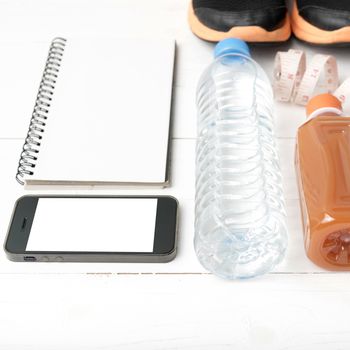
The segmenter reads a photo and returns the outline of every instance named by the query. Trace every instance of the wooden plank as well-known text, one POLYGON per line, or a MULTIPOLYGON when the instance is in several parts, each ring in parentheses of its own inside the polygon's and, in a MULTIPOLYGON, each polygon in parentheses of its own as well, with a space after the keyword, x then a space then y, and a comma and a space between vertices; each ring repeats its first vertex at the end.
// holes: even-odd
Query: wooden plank
POLYGON ((88 349, 119 350, 164 350, 181 349, 224 350, 229 349, 258 350, 348 350, 350 345, 350 329, 346 311, 350 301, 349 284, 349 274, 327 275, 275 275, 249 281, 229 283, 208 275, 169 276, 165 275, 83 276, 71 275, 67 276, 55 275, 26 275, 1 276, 2 283, 0 297, 1 347, 7 350, 27 349, 32 350, 88 349))

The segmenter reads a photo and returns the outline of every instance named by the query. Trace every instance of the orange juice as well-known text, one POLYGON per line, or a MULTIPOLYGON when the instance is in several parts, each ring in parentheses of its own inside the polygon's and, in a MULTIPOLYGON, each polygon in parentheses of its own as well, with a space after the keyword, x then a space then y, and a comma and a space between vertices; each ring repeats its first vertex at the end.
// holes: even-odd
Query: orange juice
POLYGON ((310 119, 298 129, 296 153, 296 164, 304 231, 304 239, 307 256, 316 264, 330 270, 350 270, 350 118, 342 116, 341 102, 333 96, 325 93, 312 99, 307 107, 307 113, 310 119))

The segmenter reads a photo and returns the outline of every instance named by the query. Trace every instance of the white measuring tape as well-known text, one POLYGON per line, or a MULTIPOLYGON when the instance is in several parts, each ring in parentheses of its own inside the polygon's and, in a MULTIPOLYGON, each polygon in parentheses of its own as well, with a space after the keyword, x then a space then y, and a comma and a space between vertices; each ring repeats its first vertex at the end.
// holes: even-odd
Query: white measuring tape
POLYGON ((307 68, 306 57, 304 51, 291 49, 287 52, 278 52, 275 59, 274 70, 274 83, 273 83, 275 98, 280 101, 285 102, 293 102, 300 105, 306 105, 312 96, 317 85, 319 84, 322 73, 324 72, 324 84, 325 92, 334 94, 343 104, 350 96, 350 78, 345 81, 340 87, 337 62, 334 56, 318 54, 314 56, 307 68))

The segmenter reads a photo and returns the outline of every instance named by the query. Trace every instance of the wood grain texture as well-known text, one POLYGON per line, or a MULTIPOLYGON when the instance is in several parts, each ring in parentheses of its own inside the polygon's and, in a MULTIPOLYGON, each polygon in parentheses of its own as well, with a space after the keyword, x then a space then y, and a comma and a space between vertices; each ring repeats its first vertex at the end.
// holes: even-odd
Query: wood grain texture
POLYGON ((128 350, 158 350, 189 349, 220 350, 232 349, 249 350, 255 349, 266 350, 276 349, 283 350, 348 350, 350 345, 350 325, 340 316, 350 301, 349 286, 349 275, 298 275, 272 276, 244 282, 226 282, 209 275, 168 276, 138 275, 111 276, 99 275, 78 276, 74 275, 33 275, 2 276, 2 289, 0 297, 1 347, 7 349, 42 350, 46 349, 105 350, 123 349, 128 350))
MULTIPOLYGON (((107 188, 73 188, 62 190, 56 188, 25 191, 14 180, 18 157, 28 125, 46 56, 48 44, 54 36, 124 37, 169 36, 176 38, 178 49, 175 82, 172 187, 165 190, 144 190, 143 194, 172 194, 180 200, 179 256, 171 263, 162 265, 130 264, 15 264, 6 260, 4 253, 0 253, 0 349, 13 350, 71 349, 132 350, 182 349, 297 350, 348 350, 350 346, 350 327, 346 317, 350 303, 348 287, 350 275, 326 272, 316 267, 305 257, 294 168, 294 139, 297 128, 304 119, 303 108, 286 104, 276 104, 276 127, 287 206, 289 237, 288 256, 275 272, 256 280, 241 282, 226 282, 206 273, 197 261, 193 251, 194 159, 196 128, 195 92, 198 79, 205 66, 212 61, 213 45, 199 40, 189 31, 186 20, 188 0, 0 0, 0 162, 0 241, 3 241, 14 202, 19 196, 30 193, 103 194, 139 194, 141 191, 126 191, 107 188)), ((269 76, 273 77, 272 60, 277 50, 286 50, 291 47, 306 49, 309 59, 315 52, 330 53, 337 56, 342 80, 350 71, 350 63, 347 50, 310 48, 293 40, 279 47, 252 47, 252 54, 265 69, 269 76)))

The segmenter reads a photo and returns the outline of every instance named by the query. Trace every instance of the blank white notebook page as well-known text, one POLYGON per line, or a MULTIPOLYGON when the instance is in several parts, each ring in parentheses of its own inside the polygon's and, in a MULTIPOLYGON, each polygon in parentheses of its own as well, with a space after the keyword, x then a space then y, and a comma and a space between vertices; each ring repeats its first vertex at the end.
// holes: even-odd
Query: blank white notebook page
POLYGON ((42 141, 34 174, 27 180, 50 181, 112 182, 127 183, 164 183, 166 178, 173 72, 175 48, 174 40, 99 39, 91 40, 68 39, 66 45, 42 141))

